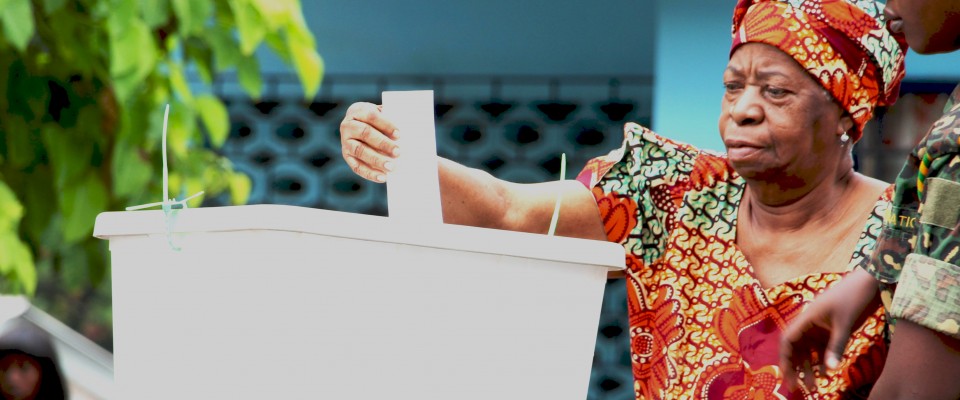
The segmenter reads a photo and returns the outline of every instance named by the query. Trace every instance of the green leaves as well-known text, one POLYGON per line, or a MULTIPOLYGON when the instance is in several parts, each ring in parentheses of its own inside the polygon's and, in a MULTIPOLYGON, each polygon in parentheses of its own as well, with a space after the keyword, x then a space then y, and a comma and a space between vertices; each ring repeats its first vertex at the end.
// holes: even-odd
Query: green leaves
POLYGON ((293 60, 294 65, 303 87, 305 99, 311 99, 319 88, 324 68, 322 60, 315 50, 315 45, 313 37, 305 27, 292 24, 288 26, 287 35, 287 42, 290 54, 293 60))
POLYGON ((17 227, 25 211, 13 192, 4 182, 0 180, 0 274, 14 278, 13 281, 19 281, 23 289, 32 294, 36 286, 37 277, 32 254, 29 248, 17 235, 17 227))
POLYGON ((60 208, 64 218, 63 237, 67 244, 90 238, 97 215, 107 210, 108 191, 94 170, 90 170, 79 180, 70 183, 62 192, 60 208))
POLYGON ((240 44, 242 55, 251 55, 261 43, 268 32, 267 25, 261 16, 259 11, 251 0, 230 0, 229 2, 233 11, 240 39, 240 44))
POLYGON ((45 13, 50 14, 56 12, 64 6, 67 0, 45 0, 43 1, 45 13))
POLYGON ((229 180, 229 188, 234 205, 235 204, 241 205, 247 203, 252 186, 251 180, 248 176, 241 173, 233 173, 229 180))
MULTIPOLYGON (((42 141, 52 173, 52 181, 54 192, 59 194, 57 210, 62 217, 63 224, 61 228, 63 243, 69 245, 90 239, 96 215, 106 210, 110 195, 95 165, 100 163, 97 148, 99 140, 85 135, 83 131, 75 130, 67 130, 52 124, 43 126, 42 141)), ((80 119, 82 126, 89 125, 98 114, 91 108, 87 108, 80 119)), ((35 201, 37 196, 30 196, 34 191, 27 191, 28 197, 35 201)), ((41 182, 25 182, 29 186, 39 185, 41 182)), ((138 172, 129 165, 125 165, 133 173, 138 172)), ((50 176, 35 174, 50 180, 50 176)), ((35 236, 36 227, 30 226, 35 236)), ((39 210, 47 207, 38 207, 39 210)))
POLYGON ((212 145, 216 148, 221 147, 226 140, 229 130, 229 123, 228 114, 226 108, 220 100, 210 95, 198 96, 194 101, 194 109, 196 109, 208 132, 212 145))
POLYGON ((125 1, 123 6, 118 8, 116 13, 109 17, 110 74, 114 81, 117 95, 121 103, 125 102, 140 85, 147 76, 154 72, 159 56, 156 41, 146 23, 136 15, 136 11, 132 5, 125 1))
MULTIPOLYGON (((300 13, 299 2, 295 0, 229 0, 230 5, 234 12, 239 33, 241 53, 246 56, 251 56, 259 45, 266 40, 281 59, 292 63, 302 84, 305 98, 311 99, 319 89, 325 65, 316 50, 314 39, 300 13), (285 38, 285 46, 280 46, 281 38, 285 38)), ((251 77, 252 71, 244 71, 242 64, 238 72, 247 76, 239 79, 248 93, 259 93, 259 89, 253 89, 258 84, 251 77)))
POLYGON ((44 144, 47 150, 47 155, 53 168, 54 182, 56 189, 64 189, 70 182, 74 182, 88 170, 91 163, 94 145, 92 141, 74 137, 51 125, 46 128, 42 135, 44 144))
POLYGON ((186 102, 192 102, 193 98, 192 91, 188 83, 181 64, 177 63, 168 63, 167 65, 168 69, 170 84, 176 94, 179 95, 182 100, 186 102))
POLYGON ((263 85, 259 68, 259 63, 255 57, 247 57, 245 61, 238 66, 238 79, 242 87, 251 98, 258 99, 261 97, 263 85))
POLYGON ((207 28, 205 36, 206 40, 212 51, 214 58, 215 69, 219 72, 237 66, 241 58, 241 53, 238 44, 231 33, 222 27, 215 27, 207 28))
POLYGON ((323 62, 316 50, 315 41, 306 24, 300 12, 300 5, 298 0, 251 0, 256 4, 258 9, 266 18, 271 27, 278 33, 282 31, 286 40, 286 49, 277 50, 277 46, 274 42, 272 46, 277 51, 288 55, 302 83, 305 98, 311 99, 319 88, 324 68, 323 62))
POLYGON ((152 29, 160 28, 168 22, 169 16, 169 0, 139 0, 140 12, 145 23, 152 29))
POLYGON ((204 1, 190 0, 172 0, 172 5, 180 24, 180 33, 186 36, 201 32, 213 12, 213 2, 208 0, 204 1))
POLYGON ((16 115, 12 115, 5 118, 3 122, 3 127, 6 144, 7 154, 7 159, 15 168, 25 168, 33 163, 37 152, 36 138, 30 128, 21 116, 16 115))
POLYGON ((115 33, 111 33, 110 39, 111 43, 111 74, 115 77, 122 77, 126 75, 133 75, 140 80, 151 72, 156 62, 157 56, 157 46, 146 24, 139 20, 135 19, 124 29, 115 33))
POLYGON ((22 206, 13 192, 4 181, 0 181, 0 232, 12 230, 16 228, 24 214, 23 206, 22 206))
POLYGON ((4 34, 18 51, 24 52, 30 39, 34 34, 35 28, 34 24, 33 9, 30 0, 4 0, 0 2, 0 22, 2 22, 4 34))
POLYGON ((33 257, 29 247, 12 232, 0 232, 0 273, 12 281, 18 283, 19 289, 24 291, 31 295, 34 293, 37 283, 37 276, 33 257))
POLYGON ((146 159, 147 154, 136 147, 127 140, 121 140, 115 145, 111 162, 111 172, 113 185, 112 189, 114 194, 123 198, 129 198, 144 191, 148 188, 154 173, 153 167, 150 160, 146 159))

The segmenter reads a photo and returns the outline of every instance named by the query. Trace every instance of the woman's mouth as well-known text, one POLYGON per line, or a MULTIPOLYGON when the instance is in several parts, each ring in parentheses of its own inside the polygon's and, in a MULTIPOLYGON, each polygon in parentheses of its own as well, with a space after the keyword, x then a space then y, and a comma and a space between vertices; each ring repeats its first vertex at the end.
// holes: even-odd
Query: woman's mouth
POLYGON ((889 7, 884 8, 884 16, 887 22, 887 26, 890 31, 894 33, 903 33, 903 22, 900 16, 894 11, 889 7))
POLYGON ((736 146, 734 147, 728 147, 727 152, 728 159, 733 160, 741 160, 749 158, 757 153, 761 150, 759 147, 743 146, 736 146))

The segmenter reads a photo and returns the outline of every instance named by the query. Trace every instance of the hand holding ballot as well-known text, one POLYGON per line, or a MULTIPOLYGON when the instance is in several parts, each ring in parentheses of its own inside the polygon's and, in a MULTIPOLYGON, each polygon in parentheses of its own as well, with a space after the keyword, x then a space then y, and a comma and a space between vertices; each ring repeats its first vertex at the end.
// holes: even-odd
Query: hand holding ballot
MULTIPOLYGON (((532 184, 519 184, 501 180, 484 171, 467 167, 443 158, 437 158, 440 196, 443 222, 455 224, 544 234, 548 232, 559 195, 562 203, 556 228, 556 235, 602 240, 606 238, 597 204, 589 190, 576 180, 565 180, 532 184)), ((376 182, 386 182, 389 174, 396 169, 401 149, 399 142, 401 135, 412 135, 417 133, 398 131, 397 114, 384 114, 384 107, 369 103, 354 103, 349 108, 340 126, 341 134, 342 155, 352 170, 361 177, 376 182)), ((421 157, 413 148, 403 152, 405 157, 421 157)))
POLYGON ((392 168, 395 159, 399 154, 399 148, 396 142, 398 138, 398 132, 396 127, 392 122, 385 119, 382 113, 382 107, 371 103, 354 103, 349 107, 340 127, 341 134, 342 154, 345 160, 353 171, 365 179, 381 183, 386 181, 386 175, 392 168))

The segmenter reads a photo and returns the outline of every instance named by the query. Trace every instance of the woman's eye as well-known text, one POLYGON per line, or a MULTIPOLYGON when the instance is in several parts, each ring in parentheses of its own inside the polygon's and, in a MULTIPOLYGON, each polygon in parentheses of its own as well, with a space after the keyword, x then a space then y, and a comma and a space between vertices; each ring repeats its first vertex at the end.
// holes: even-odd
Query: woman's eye
POLYGON ((741 89, 742 89, 743 85, 739 83, 735 82, 725 82, 724 85, 725 90, 729 92, 731 91, 735 91, 741 89))
POLYGON ((788 94, 789 92, 785 89, 780 88, 776 87, 768 86, 765 90, 770 96, 776 98, 780 98, 788 94))

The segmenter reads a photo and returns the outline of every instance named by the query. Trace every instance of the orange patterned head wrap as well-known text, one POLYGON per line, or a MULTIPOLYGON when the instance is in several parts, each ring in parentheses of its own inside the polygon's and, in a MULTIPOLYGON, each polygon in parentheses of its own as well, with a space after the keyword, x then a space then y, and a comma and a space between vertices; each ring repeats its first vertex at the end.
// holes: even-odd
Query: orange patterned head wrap
POLYGON ((858 140, 866 123, 872 118, 875 107, 894 104, 899 94, 899 86, 904 74, 904 60, 906 45, 902 35, 893 35, 886 27, 882 4, 872 0, 739 0, 734 12, 732 54, 742 43, 755 42, 773 45, 792 57, 817 80, 852 117, 857 131, 849 133, 854 140, 858 140))

